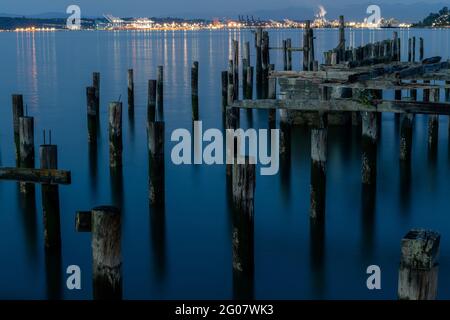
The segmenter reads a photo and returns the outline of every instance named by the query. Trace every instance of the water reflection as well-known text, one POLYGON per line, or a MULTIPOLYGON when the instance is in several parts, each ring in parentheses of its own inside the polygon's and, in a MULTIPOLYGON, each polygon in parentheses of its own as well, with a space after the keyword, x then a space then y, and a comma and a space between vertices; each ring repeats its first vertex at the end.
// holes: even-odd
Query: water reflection
POLYGON ((52 300, 58 300, 63 298, 62 293, 63 292, 62 285, 62 263, 61 250, 62 249, 58 248, 51 251, 52 252, 46 251, 45 254, 45 265, 46 279, 47 299, 52 300))
POLYGON ((17 184, 17 197, 19 204, 20 212, 24 229, 25 240, 27 252, 27 256, 33 264, 36 262, 37 256, 37 240, 38 236, 37 227, 37 219, 36 204, 35 193, 29 193, 25 194, 21 192, 19 187, 17 184))
POLYGON ((324 298, 325 282, 325 254, 326 250, 325 245, 325 221, 320 219, 310 219, 310 237, 309 241, 310 263, 310 271, 312 275, 312 281, 311 286, 314 293, 314 297, 319 299, 324 298))
POLYGON ((124 199, 123 178, 123 171, 122 167, 119 167, 115 168, 111 168, 110 170, 111 188, 112 204, 118 208, 123 212, 124 204, 124 199))
POLYGON ((160 283, 164 282, 166 275, 167 263, 166 246, 166 226, 165 207, 154 207, 150 205, 150 232, 151 236, 150 238, 153 257, 152 260, 156 278, 157 282, 160 283))
POLYGON ((362 224, 362 255, 367 258, 371 257, 373 252, 375 236, 375 232, 376 202, 376 189, 377 189, 375 184, 368 185, 366 184, 362 184, 361 193, 361 202, 362 224))

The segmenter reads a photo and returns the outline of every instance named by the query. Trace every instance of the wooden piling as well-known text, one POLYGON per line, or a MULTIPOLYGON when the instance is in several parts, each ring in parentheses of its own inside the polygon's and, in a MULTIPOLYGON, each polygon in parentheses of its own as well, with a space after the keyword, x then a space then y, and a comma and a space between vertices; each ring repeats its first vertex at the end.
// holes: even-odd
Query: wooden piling
POLYGON ((345 61, 345 42, 346 44, 345 37, 345 23, 344 16, 342 15, 340 16, 339 17, 339 46, 338 44, 339 50, 339 62, 344 61, 345 61))
POLYGON ((133 69, 129 69, 128 72, 128 106, 129 110, 134 110, 134 73, 133 69))
POLYGON ((91 144, 95 144, 97 141, 97 127, 99 116, 97 108, 97 98, 96 94, 97 90, 95 87, 86 87, 87 107, 87 115, 88 137, 88 142, 91 144))
POLYGON ((412 40, 410 37, 408 40, 408 62, 412 62, 412 40))
POLYGON ((309 40, 309 36, 310 24, 311 24, 310 20, 307 20, 305 26, 303 36, 303 71, 308 71, 309 69, 309 62, 310 64, 309 57, 309 49, 310 51, 309 45, 310 41, 309 40))
POLYGON ((311 130, 311 172, 310 195, 310 218, 318 220, 324 220, 325 213, 326 191, 326 173, 327 151, 327 113, 319 113, 319 125, 311 130))
MULTIPOLYGON (((20 162, 20 167, 25 168, 35 168, 35 160, 34 137, 34 118, 26 116, 19 118, 19 128, 20 162)), ((20 191, 23 193, 29 193, 34 192, 35 189, 33 184, 26 183, 20 182, 20 191)))
POLYGON ((262 73, 262 64, 261 49, 263 33, 262 28, 258 28, 256 29, 255 38, 256 58, 256 83, 257 91, 259 92, 261 87, 262 73))
POLYGON ((199 65, 198 61, 194 61, 191 70, 191 89, 192 111, 192 120, 196 122, 199 118, 199 90, 198 85, 199 69, 199 65))
POLYGON ((376 112, 362 112, 362 179, 362 183, 366 185, 376 185, 377 167, 377 149, 378 127, 378 118, 376 112))
POLYGON ((118 168, 122 167, 122 151, 123 147, 122 134, 122 102, 111 102, 109 105, 109 140, 110 162, 110 168, 118 168))
POLYGON ((263 31, 262 47, 261 51, 262 61, 262 82, 261 80, 262 88, 261 93, 262 93, 261 97, 264 99, 268 98, 267 97, 268 91, 268 78, 270 65, 269 46, 269 36, 267 31, 263 31))
POLYGON ((415 62, 416 58, 416 37, 413 37, 412 44, 412 62, 415 62))
MULTIPOLYGON (((43 183, 41 186, 42 194, 42 201, 44 225, 44 232, 45 248, 48 250, 55 250, 60 249, 61 245, 60 209, 59 196, 59 186, 56 184, 47 184, 43 183)), ((39 150, 40 158, 40 165, 41 169, 57 169, 58 167, 57 146, 48 144, 46 145, 41 145, 39 150)))
POLYGON ((401 300, 433 300, 437 297, 438 275, 438 260, 440 240, 440 235, 436 232, 428 230, 410 230, 402 240, 401 245, 401 258, 399 270, 398 287, 398 298, 401 300))
MULTIPOLYGON (((433 115, 428 115, 428 146, 429 150, 437 150, 438 139, 439 123, 439 115, 431 114, 433 115)), ((434 89, 430 89, 430 102, 439 102, 440 94, 440 90, 441 89, 438 88, 434 89)))
MULTIPOLYGON (((276 89, 277 79, 273 77, 272 77, 268 79, 268 99, 271 99, 275 100, 276 98, 276 89)), ((269 109, 268 112, 268 117, 269 125, 270 129, 275 127, 276 117, 276 109, 269 109)), ((273 71, 274 67, 273 63, 270 67, 270 70, 273 71)))
POLYGON ((251 65, 250 54, 250 44, 248 41, 244 43, 243 51, 242 66, 242 91, 244 99, 246 97, 247 87, 246 78, 247 80, 247 73, 248 67, 252 66, 251 65))
POLYGON ((92 85, 95 89, 95 107, 97 115, 99 115, 100 105, 100 73, 98 72, 94 72, 93 75, 93 83, 92 85))
MULTIPOLYGON (((164 109, 164 87, 163 83, 164 79, 164 67, 162 66, 158 66, 157 73, 157 106, 158 114, 162 116, 163 115, 164 109)), ((162 117, 160 118, 162 121, 162 117)))
POLYGON ((156 111, 157 91, 157 80, 149 80, 148 83, 148 95, 147 116, 147 123, 154 122, 156 119, 156 111))
POLYGON ((12 106, 13 122, 13 126, 14 138, 15 148, 16 162, 17 166, 20 166, 20 148, 19 125, 19 118, 24 116, 23 100, 23 96, 19 94, 15 94, 13 95, 12 96, 12 106))
POLYGON ((283 70, 286 71, 288 70, 287 63, 287 40, 283 40, 282 42, 283 54, 283 70))
POLYGON ((400 160, 409 164, 411 161, 412 145, 412 141, 413 125, 414 115, 406 113, 400 116, 400 160))
POLYGON ((254 198, 256 178, 255 164, 250 164, 249 157, 245 157, 245 164, 233 163, 232 184, 233 204, 234 208, 233 231, 232 237, 233 241, 233 266, 234 272, 246 277, 252 277, 254 270, 254 198))
POLYGON ((157 121, 149 124, 148 141, 150 174, 149 177, 149 196, 150 204, 156 207, 163 207, 165 203, 165 174, 164 151, 164 131, 165 126, 163 121, 157 121))
POLYGON ((249 67, 247 70, 246 89, 247 87, 246 99, 250 99, 249 100, 253 99, 253 81, 254 75, 253 77, 254 71, 254 67, 249 67))
POLYGON ((96 207, 92 211, 92 244, 93 266, 93 295, 95 300, 117 300, 122 298, 122 265, 121 242, 121 213, 118 208, 109 206, 96 207))
POLYGON ((287 70, 290 71, 292 70, 292 41, 289 37, 286 41, 287 49, 287 70))
POLYGON ((226 71, 222 71, 221 77, 222 81, 222 112, 225 112, 225 110, 228 104, 228 72, 226 71))
POLYGON ((235 89, 234 95, 237 100, 239 96, 239 41, 235 40, 233 40, 233 68, 234 68, 233 73, 233 77, 234 91, 235 89))
POLYGON ((228 77, 228 90, 227 97, 228 105, 231 105, 236 99, 234 85, 234 72, 233 61, 231 60, 229 60, 228 77))
POLYGON ((424 58, 424 40, 421 36, 420 38, 420 42, 419 53, 419 58, 421 62, 424 58))

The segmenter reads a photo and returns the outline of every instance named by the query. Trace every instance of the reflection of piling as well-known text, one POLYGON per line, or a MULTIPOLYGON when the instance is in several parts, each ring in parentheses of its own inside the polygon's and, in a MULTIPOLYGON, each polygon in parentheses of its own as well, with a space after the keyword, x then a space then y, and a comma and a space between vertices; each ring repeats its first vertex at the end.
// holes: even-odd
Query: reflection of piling
POLYGON ((440 236, 437 232, 425 230, 412 230, 402 239, 401 248, 401 259, 399 271, 398 286, 398 298, 402 300, 435 300, 437 293, 438 265, 438 259, 440 240, 440 236))
POLYGON ((128 105, 129 111, 135 110, 134 109, 134 73, 133 69, 129 69, 128 72, 128 95, 128 105))
MULTIPOLYGON (((59 189, 58 185, 46 184, 42 184, 41 188, 42 190, 42 201, 44 220, 44 231, 45 247, 48 249, 59 249, 61 245, 60 215, 59 194, 59 189)), ((58 165, 57 150, 57 145, 42 145, 39 150, 40 156, 40 161, 41 169, 57 169, 58 165)))
POLYGON ((323 220, 325 215, 326 187, 326 173, 327 151, 327 114, 322 112, 319 116, 319 123, 318 127, 311 130, 311 173, 310 196, 310 217, 314 219, 323 220))
POLYGON ((164 122, 159 121, 149 123, 148 141, 149 155, 150 160, 149 163, 150 167, 149 170, 150 174, 149 181, 149 197, 151 205, 158 207, 163 207, 165 202, 165 177, 164 154, 164 122))
MULTIPOLYGON (((19 142, 20 146, 19 150, 20 158, 20 167, 25 168, 34 168, 35 164, 34 134, 34 118, 26 116, 27 117, 19 117, 19 142)), ((21 192, 26 193, 34 192, 35 188, 33 184, 28 183, 20 182, 20 188, 21 192)))
POLYGON ((199 118, 199 94, 198 87, 199 67, 199 63, 196 61, 194 61, 191 70, 191 90, 192 112, 192 120, 196 122, 199 118))
POLYGON ((362 184, 375 185, 376 181, 377 170, 376 165, 377 146, 378 128, 378 117, 376 112, 362 112, 362 184))
POLYGON ((239 164, 235 163, 233 166, 232 183, 234 209, 232 238, 233 246, 233 271, 235 298, 240 299, 247 299, 252 298, 253 292, 254 256, 254 207, 255 177, 255 165, 250 163, 249 157, 246 157, 245 164, 239 164))
POLYGON ((158 66, 157 73, 157 107, 158 113, 161 117, 160 118, 161 120, 164 110, 164 98, 163 100, 164 92, 164 87, 163 83, 164 77, 164 70, 163 66, 158 66))
POLYGON ((110 167, 113 168, 118 168, 122 166, 122 151, 123 147, 122 134, 122 102, 111 102, 109 106, 109 133, 110 167))
POLYGON ((93 291, 94 299, 122 299, 122 280, 121 267, 122 263, 121 250, 121 213, 119 209, 115 207, 103 206, 92 209, 92 243, 93 265, 93 291))
POLYGON ((412 145, 412 141, 413 125, 414 115, 406 113, 400 116, 400 160, 406 163, 410 163, 411 159, 412 145))
POLYGON ((225 110, 228 104, 228 72, 226 71, 222 71, 221 75, 222 83, 222 112, 225 112, 225 110))
POLYGON ((16 162, 17 166, 20 166, 20 147, 19 126, 19 118, 24 116, 23 101, 23 96, 18 94, 14 94, 16 95, 12 95, 12 104, 13 122, 14 138, 15 146, 16 162))
POLYGON ((155 80, 149 80, 148 83, 148 95, 147 116, 147 120, 148 122, 152 122, 156 120, 156 107, 157 87, 157 81, 155 80))

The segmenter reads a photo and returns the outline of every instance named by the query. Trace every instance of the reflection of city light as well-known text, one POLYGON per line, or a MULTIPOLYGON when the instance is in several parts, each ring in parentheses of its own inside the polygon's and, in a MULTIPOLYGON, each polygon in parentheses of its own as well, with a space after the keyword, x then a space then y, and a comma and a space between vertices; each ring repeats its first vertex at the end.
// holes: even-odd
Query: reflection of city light
POLYGON ((56 31, 56 29, 54 28, 38 28, 33 26, 31 27, 21 28, 17 28, 13 31, 18 32, 47 32, 56 31))

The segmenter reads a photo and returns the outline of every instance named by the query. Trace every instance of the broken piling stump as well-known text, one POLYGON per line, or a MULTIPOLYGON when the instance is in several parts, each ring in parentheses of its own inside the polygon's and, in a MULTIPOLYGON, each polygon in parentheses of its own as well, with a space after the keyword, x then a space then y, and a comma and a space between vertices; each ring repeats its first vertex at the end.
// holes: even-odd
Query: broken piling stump
POLYGON ((116 300, 122 298, 122 278, 121 233, 121 213, 118 208, 110 206, 102 206, 92 209, 92 246, 93 268, 93 295, 95 300, 116 300))
POLYGON ((20 166, 20 149, 19 126, 19 118, 24 116, 23 100, 23 96, 19 94, 15 94, 13 95, 12 96, 12 105, 13 123, 14 141, 15 145, 16 165, 20 166))
POLYGON ((134 73, 133 69, 129 69, 127 75, 128 75, 127 79, 128 87, 127 85, 128 99, 128 105, 129 111, 133 111, 134 109, 134 73))
POLYGON ((148 93, 147 114, 147 123, 156 121, 156 108, 157 88, 157 81, 155 80, 149 80, 148 83, 148 93))
POLYGON ((196 122, 199 118, 199 89, 198 85, 199 69, 199 65, 198 61, 194 61, 191 70, 191 90, 192 112, 192 120, 196 122))
POLYGON ((402 300, 434 300, 437 294, 438 276, 438 260, 440 240, 440 235, 436 232, 428 230, 410 230, 402 240, 401 245, 401 257, 399 270, 398 287, 398 298, 402 300))

